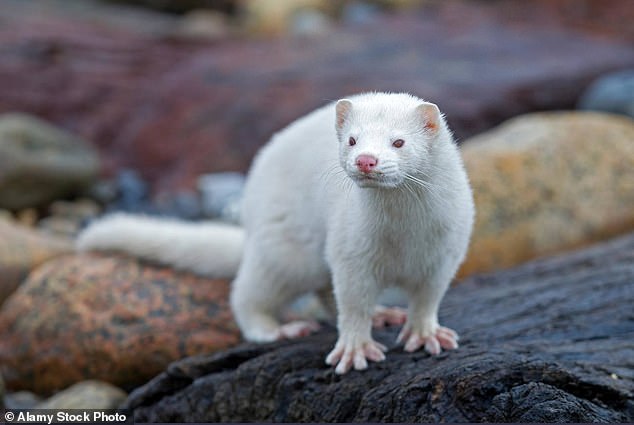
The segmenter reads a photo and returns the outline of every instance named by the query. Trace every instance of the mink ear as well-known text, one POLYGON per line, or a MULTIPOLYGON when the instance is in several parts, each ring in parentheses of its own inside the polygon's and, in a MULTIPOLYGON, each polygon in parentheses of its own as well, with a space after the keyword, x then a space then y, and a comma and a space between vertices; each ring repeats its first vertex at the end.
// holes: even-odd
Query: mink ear
POLYGON ((346 120, 349 116, 352 109, 352 102, 347 99, 340 99, 336 104, 336 128, 338 131, 341 130, 346 120))
POLYGON ((440 112, 438 108, 435 104, 431 103, 422 103, 416 107, 416 111, 424 127, 428 132, 432 134, 436 134, 440 126, 440 112))

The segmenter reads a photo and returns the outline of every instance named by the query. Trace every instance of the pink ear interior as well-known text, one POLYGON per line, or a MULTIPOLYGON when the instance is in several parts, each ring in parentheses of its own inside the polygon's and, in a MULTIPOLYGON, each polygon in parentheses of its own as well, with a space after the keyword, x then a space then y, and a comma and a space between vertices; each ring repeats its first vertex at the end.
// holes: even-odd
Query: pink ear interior
POLYGON ((336 107, 336 126, 338 130, 342 128, 352 109, 352 103, 346 99, 342 99, 337 102, 336 107))
POLYGON ((440 123, 440 112, 438 108, 435 104, 429 103, 423 103, 416 107, 418 113, 421 118, 424 128, 434 133, 438 130, 440 123))

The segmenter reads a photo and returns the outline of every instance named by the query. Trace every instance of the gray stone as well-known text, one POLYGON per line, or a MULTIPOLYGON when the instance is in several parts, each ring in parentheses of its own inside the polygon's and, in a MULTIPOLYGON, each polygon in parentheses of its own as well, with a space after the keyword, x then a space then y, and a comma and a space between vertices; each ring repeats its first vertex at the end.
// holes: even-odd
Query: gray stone
POLYGON ((17 392, 5 394, 4 401, 5 408, 10 409, 31 409, 35 407, 43 400, 35 394, 29 391, 19 391, 17 392))
POLYGON ((146 205, 149 193, 148 185, 135 170, 125 169, 120 171, 116 177, 116 184, 118 192, 118 196, 115 202, 117 208, 125 211, 136 212, 140 212, 146 205))
POLYGON ((91 380, 77 383, 59 392, 53 396, 37 405, 36 408, 41 409, 112 409, 116 408, 126 399, 127 395, 124 391, 119 388, 105 382, 91 380))
POLYGON ((356 2, 347 3, 342 12, 342 20, 345 24, 352 25, 363 25, 375 22, 379 17, 381 12, 378 6, 376 5, 355 1, 356 2))
POLYGON ((223 220, 235 223, 239 222, 240 199, 241 199, 245 181, 245 176, 240 173, 231 172, 202 175, 198 180, 198 189, 201 194, 202 211, 204 216, 211 218, 219 218, 223 220))
POLYGON ((18 209, 41 206, 58 198, 64 197, 83 191, 92 184, 99 170, 99 162, 96 152, 84 141, 69 133, 31 116, 12 113, 0 116, 0 208, 18 209))
POLYGON ((592 110, 622 114, 634 118, 634 69, 607 74, 601 77, 591 84, 582 95, 579 101, 578 108, 585 110, 592 110))
POLYGON ((187 190, 182 190, 172 194, 166 194, 162 197, 158 197, 155 201, 155 206, 159 215, 174 217, 187 220, 196 220, 201 218, 201 205, 200 196, 193 191, 187 190))
POLYGON ((314 9, 307 8, 299 10, 293 14, 290 23, 290 34, 297 36, 301 36, 312 37, 327 34, 333 26, 330 18, 326 14, 314 9))

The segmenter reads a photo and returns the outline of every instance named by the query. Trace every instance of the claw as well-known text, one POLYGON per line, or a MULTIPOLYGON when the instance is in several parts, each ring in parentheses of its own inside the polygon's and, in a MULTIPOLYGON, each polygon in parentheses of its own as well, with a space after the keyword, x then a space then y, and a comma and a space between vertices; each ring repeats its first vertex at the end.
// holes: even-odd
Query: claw
POLYGON ((329 365, 336 365, 335 373, 340 374, 346 374, 353 366, 355 370, 363 370, 368 368, 368 360, 376 362, 382 361, 386 358, 384 353, 387 349, 384 345, 372 340, 359 344, 351 344, 343 342, 340 339, 332 351, 327 355, 326 362, 329 365))
POLYGON ((409 324, 407 324, 400 333, 397 339, 398 343, 405 341, 404 350, 408 352, 414 352, 424 346, 425 351, 433 355, 439 354, 442 350, 450 350, 458 348, 457 340, 459 339, 457 333, 451 329, 444 327, 438 327, 435 334, 428 336, 424 336, 420 331, 413 331, 409 324))

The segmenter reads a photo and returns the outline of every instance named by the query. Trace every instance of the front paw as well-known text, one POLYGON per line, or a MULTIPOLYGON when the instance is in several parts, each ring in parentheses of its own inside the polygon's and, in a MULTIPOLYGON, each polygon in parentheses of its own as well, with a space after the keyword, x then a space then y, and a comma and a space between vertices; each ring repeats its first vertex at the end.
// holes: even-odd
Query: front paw
POLYGON ((413 352, 424 346, 425 350, 432 355, 436 355, 441 352, 441 348, 447 350, 452 350, 458 348, 458 344, 459 336, 455 331, 449 328, 441 326, 435 326, 431 332, 413 328, 410 323, 407 323, 400 333, 397 339, 399 343, 405 341, 404 350, 408 352, 413 352))
POLYGON ((368 366, 367 359, 377 362, 385 360, 385 356, 384 352, 388 350, 386 347, 370 338, 368 339, 359 341, 352 338, 346 338, 340 337, 334 348, 327 356, 326 361, 328 365, 336 365, 335 373, 340 374, 345 374, 354 366, 354 370, 365 370, 368 366))
POLYGON ((387 307, 380 305, 376 305, 374 311, 372 318, 372 326, 375 328, 382 328, 388 326, 399 326, 405 324, 407 319, 407 310, 399 307, 387 307))

